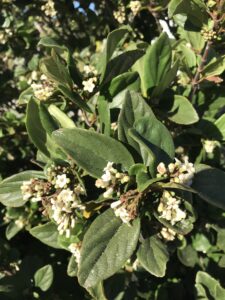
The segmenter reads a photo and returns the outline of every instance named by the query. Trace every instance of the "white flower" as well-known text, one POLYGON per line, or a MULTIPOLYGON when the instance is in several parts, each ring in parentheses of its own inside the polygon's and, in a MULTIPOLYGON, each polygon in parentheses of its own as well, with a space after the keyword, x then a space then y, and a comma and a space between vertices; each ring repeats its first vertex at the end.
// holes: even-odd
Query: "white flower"
POLYGON ((131 219, 128 212, 127 211, 123 206, 120 207, 114 210, 115 215, 118 217, 120 217, 120 218, 123 222, 124 223, 128 223, 132 220, 131 219))
POLYGON ((112 124, 111 122, 111 128, 114 132, 115 131, 118 129, 118 125, 117 122, 113 122, 112 124))
POLYGON ((161 161, 157 167, 157 170, 159 174, 164 175, 167 171, 167 170, 164 163, 162 162, 161 161))
POLYGON ((136 15, 139 11, 141 9, 141 5, 140 1, 131 1, 129 7, 130 5, 130 8, 134 15, 136 15))
POLYGON ((87 80, 82 81, 82 83, 84 87, 84 89, 83 87, 84 91, 89 91, 87 92, 92 93, 95 87, 94 81, 95 83, 96 81, 96 77, 92 77, 94 78, 90 78, 87 80))
POLYGON ((176 233, 176 232, 169 228, 163 227, 160 233, 161 233, 162 236, 165 240, 172 241, 175 239, 176 233))
POLYGON ((41 6, 41 10, 44 11, 45 15, 50 17, 54 17, 57 13, 54 6, 54 1, 50 0, 48 0, 47 3, 41 6))
POLYGON ((32 88, 34 92, 35 97, 41 101, 44 101, 48 99, 53 94, 54 90, 54 85, 50 82, 48 81, 46 76, 44 75, 43 74, 40 78, 40 82, 39 83, 33 82, 31 85, 32 88))
POLYGON ((32 197, 33 194, 31 184, 32 186, 32 180, 28 180, 30 181, 23 181, 23 183, 21 187, 20 187, 22 195, 23 195, 23 200, 25 200, 25 201, 32 197))
POLYGON ((69 184, 70 180, 71 179, 67 178, 66 174, 61 174, 63 175, 57 175, 55 185, 56 188, 64 188, 67 184, 68 182, 69 184))
POLYGON ((103 193, 103 197, 107 199, 107 198, 111 198, 114 190, 113 189, 111 186, 110 188, 106 190, 107 191, 103 193))
POLYGON ((97 75, 97 71, 94 66, 90 65, 84 65, 84 68, 83 66, 84 73, 88 74, 87 75, 91 73, 94 73, 92 74, 97 75))
POLYGON ((204 148, 206 152, 206 153, 210 154, 214 152, 214 150, 218 144, 218 143, 217 141, 209 140, 204 140, 203 143, 204 148))
POLYGON ((168 192, 169 191, 164 191, 161 200, 157 209, 160 214, 160 218, 162 218, 168 221, 173 225, 181 221, 186 218, 186 212, 180 209, 179 204, 180 206, 180 200, 175 197, 172 196, 172 193, 168 192))
POLYGON ((121 200, 117 200, 119 201, 116 201, 111 204, 111 208, 113 209, 116 216, 120 218, 121 218, 121 220, 125 223, 129 223, 131 220, 131 218, 127 210, 126 209, 122 204, 121 200))
POLYGON ((75 200, 75 196, 72 190, 68 189, 66 189, 62 190, 59 194, 58 193, 57 200, 65 203, 68 202, 73 202, 75 200))
POLYGON ((124 6, 120 6, 118 10, 114 12, 113 13, 114 18, 121 24, 123 24, 126 19, 125 8, 124 6))

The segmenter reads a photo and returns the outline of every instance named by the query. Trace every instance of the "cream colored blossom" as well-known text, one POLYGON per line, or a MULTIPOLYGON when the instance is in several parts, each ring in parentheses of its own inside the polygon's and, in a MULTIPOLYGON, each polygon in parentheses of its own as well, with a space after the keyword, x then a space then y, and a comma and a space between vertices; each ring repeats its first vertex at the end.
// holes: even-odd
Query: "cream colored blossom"
POLYGON ((47 3, 41 6, 41 10, 44 11, 45 15, 51 17, 55 17, 57 13, 57 11, 55 9, 54 1, 52 0, 48 0, 47 3))
POLYGON ((66 175, 67 174, 60 174, 62 175, 57 175, 55 185, 56 188, 63 188, 67 186, 67 185, 70 181, 69 177, 68 179, 66 175))
POLYGON ((168 241, 172 241, 174 240, 176 236, 176 232, 169 228, 163 227, 161 231, 160 232, 161 235, 164 239, 168 241))
POLYGON ((141 2, 139 1, 130 1, 130 2, 129 6, 134 16, 140 11, 141 7, 141 2))
POLYGON ((206 152, 206 153, 211 154, 213 153, 215 148, 218 146, 218 142, 213 140, 204 140, 203 143, 204 148, 206 152))
POLYGON ((123 24, 124 23, 126 19, 125 8, 122 4, 121 6, 119 6, 118 10, 113 12, 113 15, 116 20, 121 24, 123 24))
POLYGON ((84 91, 89 91, 87 92, 92 93, 95 87, 95 83, 97 79, 96 77, 91 77, 93 78, 90 78, 87 80, 82 81, 82 83, 84 87, 84 89, 83 87, 84 91))
POLYGON ((170 192, 166 191, 164 191, 157 210, 160 214, 160 218, 162 218, 168 221, 173 225, 177 224, 176 223, 181 221, 186 218, 187 215, 185 211, 183 211, 180 207, 181 201, 174 195, 170 192))

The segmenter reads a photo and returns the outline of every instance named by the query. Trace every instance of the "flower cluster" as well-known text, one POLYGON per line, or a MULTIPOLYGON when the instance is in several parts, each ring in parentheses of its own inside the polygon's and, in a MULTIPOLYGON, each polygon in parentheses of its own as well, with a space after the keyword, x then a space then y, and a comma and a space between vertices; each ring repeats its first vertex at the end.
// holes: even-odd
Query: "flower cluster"
POLYGON ((35 97, 41 101, 44 101, 48 99, 53 94, 54 90, 54 85, 50 82, 48 81, 46 76, 45 75, 41 75, 39 83, 33 82, 31 85, 31 86, 33 89, 35 97))
POLYGON ((214 40, 218 38, 217 33, 213 30, 206 27, 202 29, 201 32, 202 35, 205 40, 208 41, 214 40))
POLYGON ((45 15, 51 17, 52 17, 56 16, 57 12, 55 9, 54 5, 54 1, 52 0, 48 0, 47 3, 41 6, 41 10, 44 11, 45 15))
POLYGON ((71 167, 67 167, 57 166, 51 165, 53 166, 48 167, 46 172, 47 180, 39 179, 34 178, 28 181, 24 181, 21 187, 21 191, 23 195, 24 200, 38 201, 42 201, 43 210, 43 214, 51 218, 57 224, 57 228, 60 234, 66 234, 66 237, 70 237, 71 231, 75 226, 77 218, 77 212, 82 211, 84 207, 81 202, 81 196, 85 194, 85 190, 81 184, 76 178, 71 167))
POLYGON ((141 2, 139 1, 131 1, 129 5, 130 8, 134 16, 137 15, 138 11, 139 12, 141 8, 141 2))
POLYGON ((28 201, 26 200, 31 200, 32 202, 36 202, 41 201, 43 196, 46 195, 48 195, 51 189, 51 185, 50 183, 43 180, 41 180, 37 178, 33 178, 27 181, 24 181, 21 187, 21 192, 23 196, 23 200, 28 201))
POLYGON ((106 166, 103 170, 104 172, 100 179, 97 179, 95 184, 97 188, 99 188, 106 189, 106 190, 103 195, 104 198, 110 198, 112 197, 114 192, 117 191, 117 195, 118 197, 120 194, 119 190, 118 192, 117 190, 119 185, 129 182, 130 178, 126 173, 122 173, 118 172, 118 170, 113 167, 114 163, 112 162, 108 162, 106 166))
POLYGON ((183 162, 177 159, 175 159, 175 163, 170 163, 167 168, 163 162, 161 162, 157 167, 157 177, 162 177, 169 178, 171 183, 172 182, 184 184, 190 186, 192 183, 195 171, 194 164, 190 163, 187 156, 186 156, 184 157, 183 158, 183 162))
POLYGON ((12 33, 11 29, 7 28, 5 28, 3 32, 3 30, 1 31, 0 32, 0 44, 6 44, 8 42, 8 38, 14 34, 12 33))
POLYGON ((111 204, 111 208, 115 210, 114 211, 115 215, 121 219, 124 223, 129 223, 132 219, 132 218, 129 213, 125 206, 124 206, 122 201, 121 200, 117 200, 119 201, 116 201, 111 204))
POLYGON ((164 226, 160 232, 161 236, 167 241, 172 241, 174 240, 176 236, 176 232, 173 230, 169 228, 165 227, 164 226))
POLYGON ((123 24, 126 19, 125 8, 122 4, 121 6, 119 6, 118 10, 113 12, 113 15, 116 20, 121 24, 123 24))
POLYGON ((160 218, 162 218, 170 222, 172 224, 170 225, 175 225, 176 223, 181 221, 185 219, 187 215, 185 211, 180 208, 181 201, 180 199, 176 197, 174 192, 170 192, 165 190, 161 196, 159 205, 157 209, 160 214, 160 218))
POLYGON ((71 233, 71 231, 75 226, 77 218, 76 215, 76 209, 80 210, 84 209, 84 207, 80 202, 80 193, 76 192, 75 191, 68 188, 67 189, 63 189, 58 193, 60 194, 55 194, 50 198, 51 208, 50 208, 52 212, 51 216, 58 226, 57 227, 58 230, 61 235, 65 233, 67 238, 69 238, 71 233))

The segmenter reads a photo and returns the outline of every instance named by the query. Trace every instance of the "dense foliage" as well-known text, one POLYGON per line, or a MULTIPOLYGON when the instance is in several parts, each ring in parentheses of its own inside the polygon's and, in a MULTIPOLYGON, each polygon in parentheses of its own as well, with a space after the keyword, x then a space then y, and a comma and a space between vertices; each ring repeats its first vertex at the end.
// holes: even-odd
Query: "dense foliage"
POLYGON ((0 299, 94 299, 98 300, 141 299, 167 300, 172 299, 225 299, 225 146, 225 90, 224 86, 225 56, 224 48, 225 0, 186 0, 132 1, 128 0, 86 1, 47 0, 39 1, 1 0, 0 59, 1 67, 0 80, 1 100, 0 115, 0 201, 1 205, 0 258, 0 299))

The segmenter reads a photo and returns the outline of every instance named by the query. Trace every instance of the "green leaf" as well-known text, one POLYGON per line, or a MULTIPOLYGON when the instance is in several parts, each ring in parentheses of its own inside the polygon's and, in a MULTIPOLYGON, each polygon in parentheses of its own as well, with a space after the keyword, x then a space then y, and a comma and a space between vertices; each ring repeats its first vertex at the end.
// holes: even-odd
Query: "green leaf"
POLYGON ((41 38, 38 44, 39 45, 50 48, 56 48, 56 49, 58 48, 64 50, 69 50, 66 47, 61 45, 53 39, 49 37, 45 36, 41 38))
POLYGON ((74 91, 73 91, 67 87, 60 84, 59 83, 58 88, 66 98, 67 98, 74 103, 80 108, 83 109, 88 112, 91 112, 91 110, 87 103, 86 103, 84 99, 81 98, 79 94, 78 94, 74 91))
POLYGON ((135 121, 136 121, 142 117, 147 117, 150 119, 155 119, 155 117, 150 107, 141 96, 137 93, 133 91, 127 91, 125 95, 125 97, 121 111, 118 120, 118 136, 121 141, 130 145, 138 152, 140 152, 140 147, 138 143, 132 138, 130 136, 127 131, 135 126, 134 125, 135 121))
POLYGON ((30 87, 28 88, 21 93, 19 97, 18 102, 19 105, 26 104, 29 102, 33 95, 33 89, 34 88, 30 87))
POLYGON ((166 33, 163 33, 147 50, 145 55, 139 60, 135 67, 139 73, 141 80, 141 87, 143 95, 147 97, 151 88, 158 86, 164 77, 166 73, 170 70, 171 66, 172 54, 172 50, 170 45, 170 41, 166 33))
POLYGON ((56 127, 55 123, 48 111, 36 101, 32 98, 27 105, 26 120, 26 125, 28 134, 30 138, 33 143, 45 156, 55 159, 66 158, 62 152, 55 144, 50 136, 50 134, 56 127))
POLYGON ((41 119, 39 113, 39 106, 38 102, 33 99, 31 99, 28 104, 27 106, 26 119, 26 125, 28 134, 31 140, 36 147, 43 153, 47 156, 49 157, 50 155, 49 151, 46 145, 47 141, 47 133, 42 124, 41 119))
POLYGON ((6 229, 6 232, 5 232, 7 240, 9 240, 13 238, 19 231, 21 231, 22 228, 17 225, 14 221, 11 221, 8 225, 6 229))
POLYGON ((0 182, 0 201, 3 205, 11 207, 19 207, 24 205, 28 200, 24 200, 21 191, 21 187, 24 181, 28 181, 32 178, 38 178, 45 179, 44 173, 40 171, 26 171, 22 172, 7 178, 0 182))
POLYGON ((132 128, 128 130, 129 137, 133 139, 133 141, 137 143, 139 147, 139 152, 145 165, 150 167, 150 172, 153 177, 154 177, 155 173, 156 163, 156 158, 153 152, 144 138, 133 128, 132 128))
POLYGON ((81 167, 85 170, 91 175, 98 178, 102 175, 104 167, 106 166, 108 161, 111 161, 117 164, 121 164, 124 168, 128 170, 130 166, 134 164, 133 158, 125 147, 121 143, 114 139, 110 137, 88 130, 75 128, 73 129, 63 129, 53 132, 53 138, 58 145, 81 167))
POLYGON ((185 247, 177 250, 177 255, 182 264, 186 266, 187 267, 191 267, 193 268, 198 262, 198 257, 197 253, 190 244, 185 247))
POLYGON ((218 169, 202 164, 196 166, 196 174, 195 174, 193 183, 192 187, 198 192, 199 196, 210 204, 225 210, 225 200, 224 196, 225 192, 225 172, 222 171, 218 169))
POLYGON ((217 58, 212 59, 204 68, 202 72, 202 77, 205 78, 215 76, 217 76, 223 73, 225 69, 225 55, 215 59, 217 58))
POLYGON ((215 121, 214 125, 217 127, 221 134, 223 142, 224 140, 225 142, 225 113, 221 116, 220 117, 220 118, 215 121))
POLYGON ((52 222, 50 222, 43 225, 40 225, 32 228, 29 232, 31 235, 39 240, 43 243, 49 246, 57 249, 61 249, 63 247, 59 246, 58 240, 59 234, 57 228, 57 226, 52 222))
POLYGON ((140 229, 140 223, 137 218, 130 226, 123 223, 120 219, 116 217, 112 209, 109 209, 96 218, 86 233, 82 244, 80 264, 78 274, 79 283, 86 288, 93 287, 101 281, 111 276, 120 269, 135 250, 138 240, 140 229))
POLYGON ((68 70, 61 60, 57 53, 52 49, 52 56, 42 59, 40 63, 40 70, 50 79, 56 83, 67 87, 72 88, 73 84, 73 83, 68 70))
POLYGON ((124 26, 109 33, 108 37, 107 38, 106 45, 103 51, 100 68, 101 66, 101 74, 102 72, 101 78, 101 82, 105 74, 105 71, 107 64, 112 56, 118 44, 128 31, 128 27, 126 27, 124 26))
POLYGON ((170 18, 175 15, 179 14, 187 16, 187 18, 192 24, 196 26, 201 27, 203 23, 207 22, 208 18, 207 13, 207 8, 203 1, 199 0, 173 0, 169 2, 168 10, 169 18, 170 18))
POLYGON ((103 133, 106 135, 110 136, 111 128, 111 120, 110 113, 109 104, 105 96, 103 95, 99 95, 98 100, 98 110, 100 122, 101 133, 103 133))
POLYGON ((207 253, 209 249, 210 249, 212 245, 211 245, 209 240, 204 234, 200 233, 196 233, 193 237, 192 235, 192 244, 194 249, 199 252, 207 253))
POLYGON ((125 73, 120 75, 112 79, 112 80, 109 87, 109 92, 112 98, 113 97, 114 97, 126 88, 131 87, 135 84, 139 77, 138 73, 136 72, 127 72, 125 73))
POLYGON ((107 64, 104 76, 102 82, 102 86, 110 82, 112 79, 121 74, 128 71, 133 65, 144 53, 142 50, 136 50, 138 49, 134 50, 127 51, 114 58, 107 64))
POLYGON ((134 123, 134 128, 141 138, 143 143, 148 147, 155 156, 156 158, 156 164, 159 164, 161 162, 169 163, 170 161, 174 159, 174 147, 173 140, 170 133, 164 125, 159 121, 155 118, 150 118, 146 116, 141 118, 134 123))
POLYGON ((183 125, 189 125, 195 123, 199 120, 198 114, 189 100, 183 96, 177 95, 175 95, 172 101, 168 101, 169 109, 167 112, 168 116, 169 119, 175 123, 183 125))
POLYGON ((152 237, 145 239, 143 243, 141 245, 137 253, 137 256, 140 263, 148 272, 157 277, 161 277, 165 276, 166 268, 167 263, 169 259, 169 255, 166 246, 160 239, 155 236, 152 236, 152 237))
POLYGON ((60 127, 65 128, 74 128, 75 126, 74 122, 62 111, 56 106, 53 104, 51 104, 48 108, 48 110, 52 117, 54 117, 60 125, 60 127))
POLYGON ((155 98, 160 97, 164 92, 168 87, 169 89, 170 84, 173 82, 176 77, 179 65, 179 60, 177 60, 168 72, 165 73, 162 79, 157 87, 153 90, 152 97, 155 98))
POLYGON ((206 300, 210 299, 215 300, 224 300, 225 298, 225 289, 221 287, 220 282, 215 279, 211 276, 205 272, 199 271, 196 276, 196 281, 195 288, 196 286, 197 295, 196 299, 206 300))
POLYGON ((67 268, 67 275, 71 277, 76 277, 77 275, 78 268, 75 256, 73 255, 71 255, 67 268))
POLYGON ((39 114, 42 125, 44 129, 45 131, 46 129, 47 134, 51 135, 52 132, 58 129, 59 129, 59 127, 56 122, 51 115, 48 110, 46 106, 42 103, 40 103, 39 106, 39 114))
POLYGON ((37 270, 34 275, 34 281, 35 287, 39 287, 42 291, 46 291, 51 287, 53 280, 54 272, 53 274, 53 269, 51 265, 47 265, 37 270))
POLYGON ((88 291, 92 297, 93 300, 107 300, 107 299, 104 292, 104 288, 102 282, 99 283, 95 286, 93 287, 88 289, 88 291))
POLYGON ((193 50, 185 45, 186 44, 181 44, 179 48, 180 48, 184 57, 183 58, 185 63, 187 67, 191 69, 195 67, 197 62, 196 57, 196 56, 193 50))

